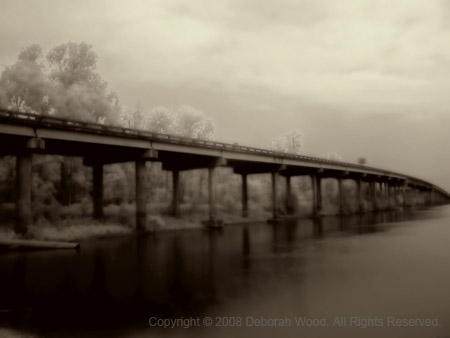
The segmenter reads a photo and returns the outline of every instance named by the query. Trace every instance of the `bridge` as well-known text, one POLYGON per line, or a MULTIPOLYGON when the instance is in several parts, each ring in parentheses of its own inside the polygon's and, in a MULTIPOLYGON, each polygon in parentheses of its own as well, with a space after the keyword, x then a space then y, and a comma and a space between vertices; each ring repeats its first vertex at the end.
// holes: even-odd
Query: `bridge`
POLYGON ((249 216, 247 175, 267 173, 272 177, 272 221, 280 220, 277 182, 282 176, 286 179, 286 203, 291 204, 291 177, 303 175, 311 176, 313 198, 313 215, 320 216, 322 207, 321 179, 326 178, 334 178, 338 179, 340 208, 342 212, 344 200, 343 179, 351 179, 357 181, 358 211, 364 213, 362 190, 363 183, 369 186, 373 209, 377 209, 377 188, 388 199, 393 196, 396 206, 400 207, 398 196, 401 195, 403 206, 407 204, 407 189, 413 195, 420 192, 427 194, 426 203, 432 205, 449 202, 450 198, 449 192, 427 181, 400 173, 362 165, 307 156, 289 154, 257 148, 156 133, 146 131, 13 111, 0 109, 0 156, 12 155, 16 157, 16 219, 15 232, 25 233, 31 222, 31 189, 32 153, 82 157, 84 164, 93 167, 93 218, 103 218, 103 166, 107 164, 135 161, 136 197, 136 232, 142 232, 146 223, 146 213, 147 197, 145 161, 162 161, 162 169, 171 171, 173 180, 172 204, 172 215, 180 216, 179 183, 179 171, 204 168, 208 170, 209 219, 204 222, 209 226, 220 226, 221 220, 217 218, 216 185, 216 168, 224 166, 233 168, 233 172, 242 176, 242 217, 249 216))

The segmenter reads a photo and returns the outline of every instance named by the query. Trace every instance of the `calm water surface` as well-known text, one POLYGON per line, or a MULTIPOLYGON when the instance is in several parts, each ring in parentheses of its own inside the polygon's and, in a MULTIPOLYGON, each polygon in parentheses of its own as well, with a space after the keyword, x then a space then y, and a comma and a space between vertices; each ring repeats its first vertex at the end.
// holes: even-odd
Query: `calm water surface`
POLYGON ((278 336, 299 337, 450 337, 450 206, 444 206, 420 211, 391 212, 342 217, 325 217, 321 221, 301 220, 275 225, 264 224, 232 225, 221 231, 196 230, 161 233, 138 240, 134 237, 83 241, 80 251, 43 251, 0 254, 0 327, 13 328, 36 337, 245 337, 249 336, 268 337, 278 336), (187 329, 180 327, 174 329, 148 326, 148 319, 199 318, 200 326, 187 329), (396 327, 387 324, 390 316, 399 319, 430 319, 439 325, 428 327, 396 327), (204 317, 212 317, 212 327, 204 327, 204 317), (265 320, 267 325, 279 324, 282 319, 286 327, 263 326, 265 320), (298 326, 296 320, 301 318, 309 323, 298 326), (306 326, 314 319, 319 326, 306 326), (216 327, 218 323, 235 327, 216 327))

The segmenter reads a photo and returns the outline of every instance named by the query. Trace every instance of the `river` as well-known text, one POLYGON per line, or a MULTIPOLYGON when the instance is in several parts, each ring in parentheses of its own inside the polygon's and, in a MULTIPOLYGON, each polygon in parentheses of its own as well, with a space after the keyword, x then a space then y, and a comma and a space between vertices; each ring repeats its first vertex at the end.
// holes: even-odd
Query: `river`
POLYGON ((294 220, 275 225, 264 223, 229 225, 221 231, 193 230, 162 232, 140 239, 132 237, 90 240, 81 243, 80 251, 45 251, 0 253, 0 333, 26 337, 271 337, 450 337, 450 206, 441 206, 425 210, 385 212, 339 217, 326 217, 316 221, 308 219, 294 220))

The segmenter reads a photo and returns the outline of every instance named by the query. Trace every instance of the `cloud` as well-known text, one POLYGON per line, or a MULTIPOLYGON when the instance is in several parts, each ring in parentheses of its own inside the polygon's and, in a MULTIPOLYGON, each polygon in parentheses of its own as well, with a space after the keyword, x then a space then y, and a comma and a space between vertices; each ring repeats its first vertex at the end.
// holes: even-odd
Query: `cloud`
POLYGON ((443 129, 448 123, 450 76, 450 36, 447 1, 399 0, 352 0, 340 1, 318 0, 250 0, 190 1, 174 0, 86 1, 12 1, 3 1, 0 16, 0 38, 5 42, 0 52, 0 64, 12 64, 22 46, 39 42, 45 51, 58 44, 69 41, 86 41, 92 44, 99 56, 99 72, 120 95, 125 104, 132 107, 138 102, 148 109, 161 105, 174 108, 186 102, 214 117, 217 123, 217 135, 219 139, 265 147, 270 139, 293 128, 299 128, 304 133, 305 151, 313 153, 339 152, 346 160, 366 155, 371 163, 401 169, 407 168, 444 180, 444 171, 442 152, 450 142, 450 135, 443 129))

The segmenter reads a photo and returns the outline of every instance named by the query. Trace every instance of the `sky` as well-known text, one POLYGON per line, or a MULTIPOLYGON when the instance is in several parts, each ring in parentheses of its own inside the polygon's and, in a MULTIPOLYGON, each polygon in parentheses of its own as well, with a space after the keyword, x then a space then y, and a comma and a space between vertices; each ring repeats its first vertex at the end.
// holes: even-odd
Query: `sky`
POLYGON ((446 0, 222 0, 123 0, 0 0, 0 71, 14 62, 23 47, 36 43, 46 52, 56 45, 70 41, 90 43, 99 56, 98 71, 120 97, 124 104, 132 109, 139 103, 147 111, 159 105, 174 109, 186 103, 206 112, 217 124, 215 140, 267 148, 272 138, 298 128, 303 133, 303 153, 310 155, 337 153, 347 162, 356 162, 358 157, 365 157, 369 165, 406 173, 432 182, 450 191, 450 94, 450 1, 446 0))

